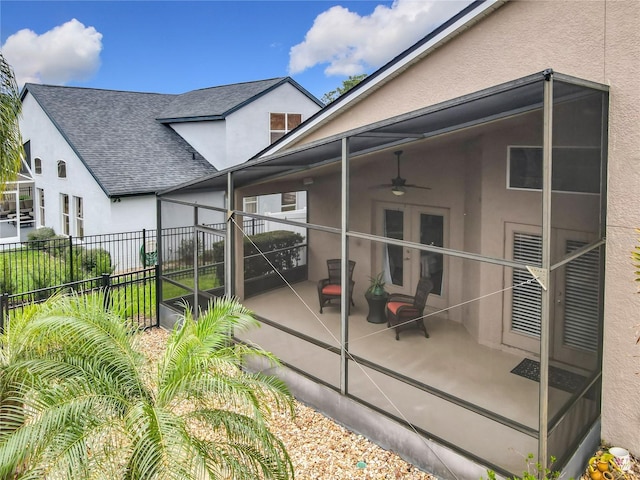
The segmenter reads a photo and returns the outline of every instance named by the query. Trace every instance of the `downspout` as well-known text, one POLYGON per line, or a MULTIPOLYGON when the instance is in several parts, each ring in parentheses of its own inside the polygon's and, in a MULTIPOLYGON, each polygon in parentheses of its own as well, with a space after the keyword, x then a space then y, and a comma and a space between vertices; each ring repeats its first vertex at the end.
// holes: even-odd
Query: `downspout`
POLYGON ((543 151, 542 206, 542 263, 541 267, 545 281, 542 286, 541 295, 540 355, 539 413, 538 461, 543 467, 537 474, 541 479, 548 464, 548 379, 550 344, 549 338, 550 330, 550 310, 552 305, 548 288, 551 262, 551 226, 552 160, 553 130, 553 71, 549 69, 544 71, 543 94, 543 151))
POLYGON ((341 361, 340 390, 343 395, 348 394, 348 365, 347 361, 348 351, 348 318, 350 298, 348 241, 347 233, 348 227, 349 199, 348 195, 349 189, 349 139, 345 136, 342 140, 342 161, 341 190, 341 283, 341 361))

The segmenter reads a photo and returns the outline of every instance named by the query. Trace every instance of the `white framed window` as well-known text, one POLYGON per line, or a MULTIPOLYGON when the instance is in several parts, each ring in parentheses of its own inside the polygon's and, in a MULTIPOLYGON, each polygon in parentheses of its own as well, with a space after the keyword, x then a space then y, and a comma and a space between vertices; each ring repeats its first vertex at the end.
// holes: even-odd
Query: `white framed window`
POLYGON ((77 237, 84 238, 83 208, 83 201, 82 197, 77 197, 73 196, 74 208, 74 218, 75 234, 77 237))
POLYGON ((289 211, 297 209, 297 197, 296 192, 281 193, 281 211, 289 211))
POLYGON ((61 233, 64 235, 70 235, 70 214, 69 195, 65 194, 60 194, 61 210, 61 233))
POLYGON ((37 174, 42 174, 42 160, 38 157, 37 156, 34 160, 34 173, 37 174))
MULTIPOLYGON (((552 151, 553 161, 552 190, 556 192, 590 194, 600 194, 600 186, 601 153, 599 147, 554 147, 552 151)), ((509 146, 507 158, 507 188, 517 190, 542 190, 542 147, 534 146, 509 146)))
POLYGON ((58 160, 57 164, 58 174, 58 178, 67 178, 66 162, 63 160, 58 160))
POLYGON ((249 197, 244 197, 243 200, 243 211, 244 211, 248 213, 257 213, 257 197, 255 196, 251 196, 249 197))
POLYGON ((45 226, 45 201, 44 190, 41 188, 37 188, 38 210, 38 226, 45 226))
POLYGON ((302 123, 302 115, 298 113, 270 113, 270 141, 272 143, 284 136, 284 135, 298 126, 302 123))

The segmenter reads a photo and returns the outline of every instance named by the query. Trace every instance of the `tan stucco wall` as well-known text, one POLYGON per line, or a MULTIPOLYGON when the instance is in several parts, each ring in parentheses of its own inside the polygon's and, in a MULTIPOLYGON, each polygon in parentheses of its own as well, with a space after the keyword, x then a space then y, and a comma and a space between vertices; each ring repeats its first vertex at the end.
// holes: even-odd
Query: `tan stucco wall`
MULTIPOLYGON (((459 36, 343 114, 303 140, 307 142, 483 89, 549 68, 562 73, 606 84, 611 87, 608 162, 608 202, 603 383, 602 436, 607 441, 627 448, 640 455, 640 374, 639 348, 635 344, 635 335, 640 319, 640 295, 636 294, 630 252, 639 239, 633 228, 640 226, 640 211, 637 207, 637 197, 640 191, 640 79, 640 3, 635 0, 583 1, 511 1, 459 36)), ((476 247, 488 252, 495 245, 502 245, 503 230, 490 230, 490 222, 481 225, 468 218, 465 248, 472 249, 474 240, 482 243, 476 247)), ((483 165, 474 167, 482 171, 483 182, 501 182, 499 167, 489 160, 496 145, 483 144, 483 165)), ((480 206, 468 195, 464 209, 489 213, 498 202, 490 202, 485 195, 480 206)), ((477 323, 467 327, 481 339, 491 341, 497 332, 486 331, 477 323)), ((490 184, 476 185, 467 169, 466 183, 473 193, 489 192, 490 184)), ((491 281, 492 275, 484 275, 480 266, 469 270, 483 284, 491 281)), ((482 306, 478 306, 478 319, 482 318, 482 306)), ((317 201, 328 201, 324 195, 317 201)))

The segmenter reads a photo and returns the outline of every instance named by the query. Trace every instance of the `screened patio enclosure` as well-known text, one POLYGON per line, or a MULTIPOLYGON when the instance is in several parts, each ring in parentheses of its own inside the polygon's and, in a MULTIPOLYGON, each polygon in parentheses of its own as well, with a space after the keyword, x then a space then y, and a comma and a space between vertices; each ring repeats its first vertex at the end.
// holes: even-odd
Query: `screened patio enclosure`
MULTIPOLYGON (((545 465, 556 456, 555 468, 566 466, 599 419, 603 312, 608 88, 549 70, 252 161, 160 194, 158 228, 191 227, 191 249, 181 262, 168 258, 171 249, 160 246, 162 313, 165 323, 186 303, 202 305, 219 294, 235 295, 258 316, 263 328, 235 336, 273 351, 292 370, 316 382, 326 391, 365 406, 367 411, 406 426, 406 435, 420 438, 420 447, 404 455, 429 471, 446 478, 457 478, 461 467, 438 452, 441 445, 480 465, 480 475, 488 467, 506 475, 520 474, 529 452, 545 465), (364 295, 371 277, 382 272, 387 292, 414 295, 420 277, 429 277, 433 285, 424 314, 429 339, 418 329, 402 330, 398 341, 385 323, 372 323, 372 309, 364 295), (327 276, 328 258, 355 260, 353 300, 349 314, 347 294, 320 314, 316 283, 327 276), (244 211, 243 199, 269 194, 306 191, 307 222, 244 211), (274 222, 281 231, 303 231, 296 240, 263 253, 246 227, 249 220, 274 222), (264 253, 278 272, 266 272, 257 284, 250 261, 264 253), (207 193, 226 191, 227 206, 206 205, 207 193), (206 216, 224 214, 227 228, 209 228, 206 216)), ((403 441, 358 425, 359 429, 402 454, 403 441)), ((327 397, 317 396, 306 401, 339 417, 327 397)), ((347 263, 343 261, 342 284, 347 284, 347 263)), ((348 425, 353 418, 338 419, 348 425)))

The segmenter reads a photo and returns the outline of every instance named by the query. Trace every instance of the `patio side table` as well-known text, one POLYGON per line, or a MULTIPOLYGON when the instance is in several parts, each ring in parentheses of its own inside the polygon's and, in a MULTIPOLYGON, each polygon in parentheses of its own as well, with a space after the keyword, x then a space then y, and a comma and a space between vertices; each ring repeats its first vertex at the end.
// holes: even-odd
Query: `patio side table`
POLYGON ((385 307, 388 297, 388 293, 383 296, 375 296, 365 295, 369 307, 369 311, 367 317, 367 321, 371 323, 381 324, 387 322, 385 311, 385 307))

